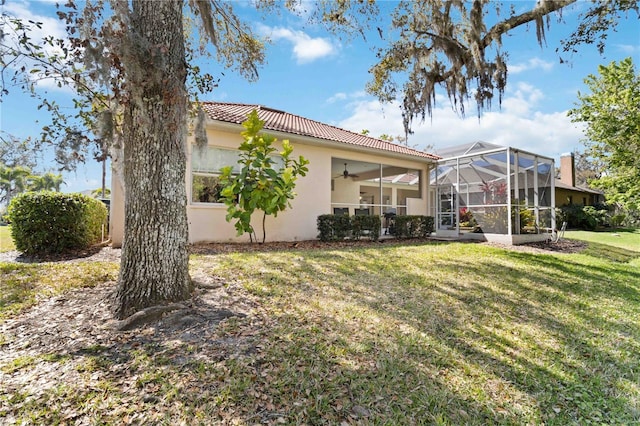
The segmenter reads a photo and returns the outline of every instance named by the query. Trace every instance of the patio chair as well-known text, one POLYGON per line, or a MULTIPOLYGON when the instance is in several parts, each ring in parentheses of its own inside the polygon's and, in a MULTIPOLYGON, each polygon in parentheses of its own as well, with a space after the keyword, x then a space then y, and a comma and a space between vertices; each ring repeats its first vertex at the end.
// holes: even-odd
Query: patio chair
POLYGON ((556 229, 551 231, 549 235, 548 240, 549 242, 556 243, 561 240, 564 236, 566 230, 567 224, 566 220, 562 225, 560 230, 559 231, 556 229))

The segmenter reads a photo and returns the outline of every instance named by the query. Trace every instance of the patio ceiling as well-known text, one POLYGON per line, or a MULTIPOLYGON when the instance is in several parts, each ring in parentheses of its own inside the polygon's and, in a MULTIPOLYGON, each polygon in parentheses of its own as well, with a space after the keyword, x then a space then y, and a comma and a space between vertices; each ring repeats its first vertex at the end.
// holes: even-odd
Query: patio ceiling
MULTIPOLYGON (((332 158, 332 178, 342 178, 346 163, 346 168, 350 175, 355 175, 358 177, 347 177, 355 181, 362 181, 373 180, 378 181, 380 177, 380 164, 374 163, 350 160, 338 158, 332 158)), ((416 179, 415 177, 407 178, 407 176, 418 176, 418 171, 402 167, 383 165, 382 172, 384 180, 393 183, 412 184, 416 179)))

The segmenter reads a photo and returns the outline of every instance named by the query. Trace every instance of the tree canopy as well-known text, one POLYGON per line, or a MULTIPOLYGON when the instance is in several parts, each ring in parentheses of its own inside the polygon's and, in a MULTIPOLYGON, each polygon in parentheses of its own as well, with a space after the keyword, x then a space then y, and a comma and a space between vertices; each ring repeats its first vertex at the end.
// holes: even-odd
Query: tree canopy
POLYGON ((591 93, 579 93, 576 107, 568 112, 573 121, 586 123, 585 140, 589 155, 598 161, 602 168, 599 178, 591 180, 591 184, 604 190, 609 201, 631 210, 640 210, 640 75, 636 69, 631 58, 626 58, 618 63, 614 61, 607 65, 599 65, 597 75, 590 74, 584 81, 591 93))
MULTIPOLYGON (((516 9, 513 4, 506 10, 501 3, 488 0, 462 1, 425 0, 421 1, 400 1, 393 14, 391 29, 394 38, 386 41, 386 46, 377 51, 378 61, 370 70, 372 77, 366 89, 384 102, 400 100, 405 130, 409 134, 412 121, 417 118, 424 120, 427 115, 431 116, 436 99, 436 88, 442 87, 456 110, 464 117, 467 100, 475 101, 478 117, 484 109, 490 107, 496 96, 500 104, 506 87, 508 75, 507 52, 502 49, 502 37, 517 27, 531 23, 535 25, 537 40, 541 46, 545 41, 545 31, 551 22, 550 16, 555 12, 561 20, 561 10, 577 0, 539 1, 529 10, 522 12, 516 9)), ((596 42, 601 50, 608 31, 614 29, 621 14, 632 10, 640 14, 638 2, 625 0, 613 0, 605 2, 593 2, 590 9, 583 14, 580 25, 565 43, 564 50, 574 51, 579 44, 596 42)), ((381 38, 384 32, 379 28, 381 38)))

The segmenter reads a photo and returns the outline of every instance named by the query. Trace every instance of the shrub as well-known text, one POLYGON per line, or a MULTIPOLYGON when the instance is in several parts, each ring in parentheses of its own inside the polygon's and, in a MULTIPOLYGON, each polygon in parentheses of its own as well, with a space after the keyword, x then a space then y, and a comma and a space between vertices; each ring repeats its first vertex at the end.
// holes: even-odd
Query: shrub
POLYGON ((434 229, 434 218, 429 216, 407 215, 395 216, 395 236, 399 238, 424 238, 430 235, 434 229))
MULTIPOLYGON (((556 219, 557 228, 561 227, 562 223, 567 222, 568 227, 570 227, 567 213, 564 209, 556 207, 555 209, 556 219)), ((549 222, 548 222, 550 225, 550 219, 549 217, 549 222)))
MULTIPOLYGON (((358 239, 365 236, 376 242, 380 238, 381 220, 380 216, 374 215, 358 215, 352 216, 327 214, 318 216, 317 222, 319 234, 318 237, 321 241, 331 241, 342 240, 347 237, 358 239)), ((434 231, 434 221, 433 217, 427 216, 395 216, 395 220, 394 235, 398 238, 425 238, 434 231)))
POLYGON ((368 236, 371 240, 376 241, 379 239, 381 225, 381 221, 380 216, 358 215, 351 217, 351 221, 353 238, 358 239, 363 236, 368 236))
POLYGON ((623 226, 631 228, 639 228, 640 226, 640 210, 626 210, 625 217, 623 220, 622 225, 623 226))
POLYGON ((317 223, 319 233, 318 238, 322 241, 329 241, 342 240, 350 235, 352 227, 350 217, 347 215, 340 215, 327 214, 318 216, 317 223))
POLYGON ((90 197, 79 194, 65 194, 57 192, 27 192, 19 195, 12 200, 7 213, 12 225, 11 232, 17 249, 26 254, 35 254, 58 253, 68 250, 85 248, 100 241, 101 237, 102 225, 106 223, 107 210, 103 203, 90 197))
POLYGON ((626 215, 623 213, 618 213, 611 217, 611 225, 614 227, 620 227, 623 223, 625 221, 626 215))
MULTIPOLYGON (((595 230, 598 226, 602 226, 608 223, 609 217, 608 211, 605 206, 591 206, 569 205, 562 207, 563 215, 562 215, 567 223, 569 228, 575 228, 587 230, 595 230)), ((557 222, 561 223, 559 219, 557 222)))

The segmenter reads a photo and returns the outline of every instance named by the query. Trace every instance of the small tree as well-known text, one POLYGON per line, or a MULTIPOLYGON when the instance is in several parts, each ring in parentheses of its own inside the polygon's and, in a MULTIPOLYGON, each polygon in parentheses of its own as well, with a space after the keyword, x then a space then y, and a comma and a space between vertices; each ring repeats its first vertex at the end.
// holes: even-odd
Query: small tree
POLYGON ((296 195, 293 191, 297 177, 306 175, 308 160, 301 156, 296 161, 290 158, 293 148, 287 139, 282 142, 283 150, 276 156, 277 149, 272 146, 277 140, 273 135, 259 133, 265 123, 258 118, 257 110, 253 110, 242 125, 246 130, 241 133, 244 139, 239 148, 241 152, 238 162, 242 167, 238 175, 233 176, 233 166, 223 167, 220 181, 223 188, 221 195, 227 207, 226 221, 236 220, 235 226, 239 236, 245 233, 249 233, 251 242, 257 241, 256 233, 251 223, 251 217, 255 210, 263 211, 262 226, 262 243, 266 241, 266 234, 265 223, 267 215, 277 216, 278 212, 282 211, 291 206, 290 201, 296 195))

